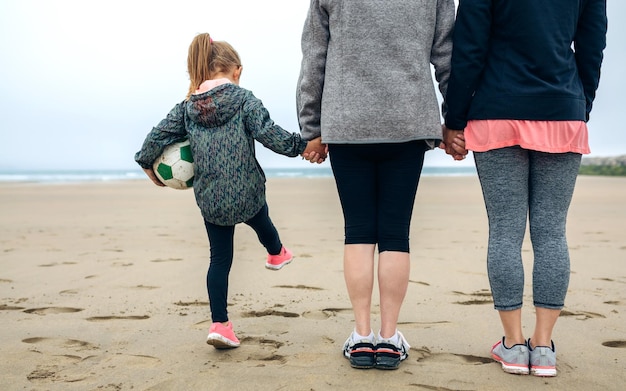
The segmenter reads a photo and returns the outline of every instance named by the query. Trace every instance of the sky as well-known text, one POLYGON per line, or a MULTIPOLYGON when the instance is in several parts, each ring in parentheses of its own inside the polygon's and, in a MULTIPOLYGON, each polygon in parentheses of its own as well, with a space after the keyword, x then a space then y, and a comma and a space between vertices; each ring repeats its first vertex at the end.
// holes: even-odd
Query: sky
MULTIPOLYGON (((309 4, 308 0, 255 0, 219 1, 171 0, 167 1, 113 0, 0 0, 0 171, 54 169, 138 169, 133 157, 150 129, 160 121, 176 103, 184 99, 189 83, 186 67, 187 49, 195 34, 209 32, 215 40, 227 40, 240 54, 244 67, 240 85, 252 91, 264 104, 277 124, 291 132, 298 132, 295 104, 295 93, 301 58, 300 41, 302 28, 309 4)), ((624 110, 626 82, 626 1, 608 0, 609 29, 600 85, 589 125, 591 156, 610 156, 626 154, 626 131, 620 127, 618 117, 624 110)), ((262 167, 302 167, 302 160, 280 156, 259 145, 256 151, 262 167)), ((471 159, 458 163, 438 149, 427 153, 425 166, 474 165, 471 159)))

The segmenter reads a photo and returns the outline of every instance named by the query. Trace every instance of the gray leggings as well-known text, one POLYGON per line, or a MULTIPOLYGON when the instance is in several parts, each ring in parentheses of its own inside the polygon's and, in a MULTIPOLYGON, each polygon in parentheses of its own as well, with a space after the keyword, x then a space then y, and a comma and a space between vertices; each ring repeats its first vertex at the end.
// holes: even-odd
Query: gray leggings
POLYGON ((570 262, 566 236, 566 219, 582 156, 576 153, 546 153, 523 149, 519 147, 508 147, 484 152, 473 152, 482 189, 489 222, 489 237, 487 263, 489 280, 496 310, 513 310, 521 308, 523 303, 524 273, 521 250, 528 217, 530 228, 530 236, 534 255, 533 272, 533 302, 535 306, 551 309, 562 309, 569 282, 570 262))

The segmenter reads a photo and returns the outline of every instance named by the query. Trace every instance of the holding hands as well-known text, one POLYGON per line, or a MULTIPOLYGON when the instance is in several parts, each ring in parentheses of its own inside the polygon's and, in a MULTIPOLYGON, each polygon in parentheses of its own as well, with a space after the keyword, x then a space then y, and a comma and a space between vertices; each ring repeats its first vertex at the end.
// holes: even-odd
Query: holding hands
POLYGON ((311 163, 316 163, 320 164, 326 160, 328 153, 328 148, 326 144, 321 144, 321 137, 318 137, 308 141, 306 149, 302 152, 302 157, 307 160, 311 163))
POLYGON ((466 158, 468 151, 465 147, 465 140, 463 130, 454 130, 447 128, 444 123, 442 126, 443 140, 440 144, 440 148, 445 150, 446 153, 452 156, 454 160, 462 160, 466 158))
MULTIPOLYGON (((451 155, 453 159, 459 161, 465 159, 468 151, 465 147, 465 140, 463 130, 453 130, 448 128, 444 125, 442 125, 443 140, 439 146, 442 150, 443 148, 447 154, 451 155)), ((328 149, 327 145, 321 142, 321 137, 316 138, 308 141, 306 149, 302 153, 302 158, 312 163, 316 163, 320 164, 325 161, 328 155, 328 149)))

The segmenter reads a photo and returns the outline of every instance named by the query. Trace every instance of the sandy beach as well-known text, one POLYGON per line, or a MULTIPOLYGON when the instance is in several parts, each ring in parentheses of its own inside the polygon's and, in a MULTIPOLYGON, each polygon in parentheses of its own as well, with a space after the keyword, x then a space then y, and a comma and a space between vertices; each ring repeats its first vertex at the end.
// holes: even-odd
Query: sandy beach
MULTIPOLYGON (((0 183, 0 340, 2 352, 0 390, 269 390, 625 390, 626 381, 626 178, 579 177, 569 216, 568 233, 571 258, 571 279, 565 308, 555 330, 558 376, 550 379, 505 374, 488 352, 501 336, 500 322, 492 304, 486 270, 487 222, 478 179, 473 177, 423 177, 418 191, 411 233, 412 270, 408 292, 398 326, 411 345, 410 355, 397 371, 353 370, 340 351, 354 324, 342 275, 343 221, 333 179, 268 179, 269 211, 284 243, 293 250, 296 260, 278 272, 264 269, 265 253, 251 229, 241 224, 236 229, 234 265, 230 276, 229 313, 242 344, 238 349, 219 351, 205 343, 210 321, 205 282, 209 250, 205 230, 191 191, 158 188, 146 180, 105 183, 56 185, 0 183)), ((527 237, 524 247, 526 279, 524 326, 529 335, 534 324, 531 290, 532 249, 527 237)), ((376 295, 373 312, 378 312, 376 295)))

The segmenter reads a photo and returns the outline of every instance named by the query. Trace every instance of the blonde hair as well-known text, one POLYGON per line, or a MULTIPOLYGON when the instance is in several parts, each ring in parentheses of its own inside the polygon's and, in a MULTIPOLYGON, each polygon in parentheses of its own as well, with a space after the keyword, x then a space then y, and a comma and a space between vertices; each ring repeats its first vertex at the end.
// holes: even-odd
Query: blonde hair
POLYGON ((216 73, 229 71, 236 67, 240 67, 241 63, 239 55, 231 45, 223 41, 213 41, 208 33, 197 34, 189 46, 187 63, 190 82, 187 98, 198 89, 201 83, 212 78, 216 73))

